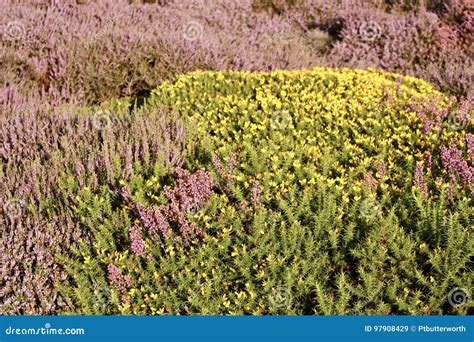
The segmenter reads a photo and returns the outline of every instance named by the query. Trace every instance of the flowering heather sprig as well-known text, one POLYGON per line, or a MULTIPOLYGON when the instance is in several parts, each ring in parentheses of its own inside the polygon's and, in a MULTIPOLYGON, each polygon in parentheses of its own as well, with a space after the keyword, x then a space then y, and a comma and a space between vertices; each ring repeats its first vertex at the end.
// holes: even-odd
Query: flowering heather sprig
POLYGON ((215 154, 212 155, 212 162, 215 169, 220 178, 224 181, 224 187, 225 191, 230 191, 233 185, 233 181, 235 166, 237 161, 236 154, 232 153, 229 157, 227 162, 227 166, 224 167, 219 157, 215 154))
POLYGON ((378 173, 381 179, 382 178, 385 176, 385 175, 387 171, 384 161, 379 161, 378 166, 378 173))
MULTIPOLYGON (((187 236, 194 231, 198 236, 202 236, 203 232, 186 218, 186 212, 200 209, 213 193, 213 188, 214 184, 209 173, 203 170, 199 170, 192 174, 183 169, 176 167, 173 172, 177 179, 173 186, 165 186, 164 193, 169 203, 165 205, 157 205, 147 208, 138 203, 134 204, 128 189, 122 189, 122 195, 125 201, 130 207, 135 209, 140 219, 150 234, 155 235, 160 233, 165 237, 171 236, 172 232, 172 227, 176 226, 180 232, 187 236)), ((136 227, 131 227, 132 252, 138 249, 142 255, 143 251, 142 242, 136 237, 141 236, 141 229, 139 236, 136 227), (132 237, 132 231, 136 240, 135 246, 132 237)))
POLYGON ((168 186, 164 188, 164 193, 169 202, 167 212, 167 216, 170 221, 178 225, 180 231, 186 235, 194 231, 197 235, 202 236, 203 232, 185 218, 185 213, 189 211, 198 210, 210 197, 214 193, 213 190, 214 183, 209 173, 203 170, 199 170, 192 174, 178 167, 172 171, 178 178, 175 185, 172 187, 168 186))
POLYGON ((420 103, 417 101, 409 102, 408 106, 417 113, 418 118, 419 118, 423 125, 423 133, 428 134, 435 128, 439 129, 445 119, 449 116, 449 112, 448 108, 442 108, 436 103, 439 99, 430 99, 429 103, 420 103))
POLYGON ((142 230, 141 225, 137 222, 129 228, 129 236, 131 244, 131 250, 135 255, 139 256, 143 255, 145 248, 144 242, 142 236, 142 230))
POLYGON ((173 208, 176 207, 179 211, 185 212, 199 209, 205 201, 207 201, 213 193, 213 189, 214 183, 209 173, 203 170, 199 170, 193 174, 191 174, 187 171, 177 167, 173 172, 178 178, 174 186, 173 187, 167 186, 164 189, 164 193, 173 208))
POLYGON ((366 184, 370 190, 374 190, 377 189, 378 185, 378 181, 374 178, 372 171, 365 173, 362 180, 363 180, 364 184, 366 184))
POLYGON ((122 293, 126 291, 131 285, 131 280, 129 276, 125 276, 123 275, 121 270, 116 266, 112 264, 109 264, 107 269, 108 271, 108 278, 111 283, 118 291, 122 293))
POLYGON ((215 154, 213 154, 211 158, 212 160, 213 165, 216 170, 217 174, 222 178, 226 177, 225 176, 225 171, 221 161, 219 157, 215 154))
POLYGON ((414 185, 418 188, 423 196, 427 197, 428 195, 428 189, 426 181, 424 172, 424 168, 421 164, 417 164, 416 168, 415 173, 414 185))
POLYGON ((171 230, 166 213, 167 209, 165 206, 154 206, 150 208, 145 208, 141 205, 137 203, 135 206, 140 218, 145 226, 151 234, 156 234, 159 232, 163 234, 163 236, 167 237, 171 235, 171 230))
POLYGON ((466 134, 466 145, 468 153, 469 159, 470 157, 471 162, 474 162, 474 139, 470 133, 466 134))
POLYGON ((472 92, 467 97, 460 100, 458 104, 457 109, 452 112, 449 117, 448 122, 451 128, 455 130, 460 130, 466 128, 470 124, 471 116, 471 112, 473 111, 474 95, 472 92))
POLYGON ((456 176, 453 174, 452 173, 449 177, 449 184, 446 190, 446 194, 448 198, 448 199, 452 200, 453 198, 454 189, 456 184, 456 176))
POLYGON ((428 169, 432 169, 433 165, 432 157, 432 153, 428 152, 426 152, 424 156, 424 163, 428 169))
POLYGON ((255 208, 262 208, 263 206, 261 202, 260 201, 260 195, 262 191, 262 190, 258 181, 256 179, 253 183, 253 185, 251 191, 251 200, 255 208))
POLYGON ((235 153, 231 153, 228 159, 227 168, 227 172, 232 175, 235 169, 235 166, 237 162, 237 157, 235 153))
POLYGON ((443 166, 447 170, 450 175, 458 175, 461 181, 468 185, 472 185, 474 178, 474 168, 468 165, 467 161, 463 159, 462 152, 460 149, 455 146, 448 148, 443 145, 441 148, 441 158, 443 166))

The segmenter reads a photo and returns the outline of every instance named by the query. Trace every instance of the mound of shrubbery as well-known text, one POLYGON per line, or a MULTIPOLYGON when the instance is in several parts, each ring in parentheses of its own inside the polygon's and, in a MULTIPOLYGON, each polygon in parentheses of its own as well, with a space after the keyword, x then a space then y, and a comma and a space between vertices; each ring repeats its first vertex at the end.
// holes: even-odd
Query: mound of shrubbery
MULTIPOLYGON (((461 226, 469 228, 470 219, 456 205, 468 203, 472 190, 472 131, 469 121, 472 111, 472 7, 467 0, 330 1, 326 0, 118 1, 39 1, 0 1, 0 247, 3 261, 0 270, 0 314, 54 314, 62 312, 105 312, 101 304, 115 298, 108 312, 117 312, 120 301, 103 263, 97 258, 98 228, 107 238, 105 250, 132 251, 147 256, 156 241, 147 236, 149 228, 188 246, 197 234, 200 248, 223 228, 207 206, 220 198, 240 216, 229 221, 229 226, 245 227, 242 243, 249 251, 253 211, 258 212, 265 227, 282 224, 307 230, 313 212, 322 217, 324 208, 332 225, 335 211, 340 221, 331 236, 341 237, 348 222, 358 227, 365 224, 355 218, 373 220, 371 207, 385 215, 394 212, 398 225, 411 234, 416 225, 430 252, 416 257, 423 276, 434 278, 435 295, 428 294, 428 287, 407 279, 407 291, 440 301, 416 312, 429 312, 441 302, 446 288, 455 284, 469 289, 473 281, 456 278, 458 273, 466 274, 465 263, 448 254, 441 258, 454 234, 443 225, 459 222, 450 215, 461 215, 461 226), (177 76, 196 70, 230 70, 265 71, 323 67, 373 68, 419 77, 452 99, 446 99, 422 82, 397 75, 344 71, 344 81, 338 71, 320 70, 314 75, 304 72, 267 74, 205 73, 177 76), (84 282, 73 280, 81 273, 71 265, 67 273, 58 255, 68 258, 80 240, 98 266, 84 282), (366 93, 366 84, 355 81, 377 76, 375 90, 366 93), (314 82, 317 89, 301 98, 295 89, 309 89, 314 82), (342 84, 350 84, 350 74, 358 86, 352 88, 354 100, 342 84), (55 287, 72 280, 72 293, 55 287), (444 266, 431 268, 424 260, 444 261, 444 266), (95 285, 89 295, 73 287, 95 285), (297 84, 295 74, 305 81, 292 90, 279 88, 297 84), (412 189, 426 202, 413 204, 412 189), (168 79, 152 98, 147 98, 151 90, 168 79), (317 202, 312 191, 326 198, 317 202), (269 86, 261 83, 278 76, 269 86), (337 102, 320 98, 325 93, 337 102), (145 247, 139 241, 141 226, 145 247)), ((324 312, 307 275, 304 289, 272 276, 275 282, 257 286, 260 303, 246 304, 244 312, 287 312, 288 307, 298 312, 324 312)), ((355 270, 360 261, 353 256, 354 243, 347 242, 339 268, 330 265, 328 280, 318 283, 330 302, 338 300, 335 279, 343 270, 358 292, 350 292, 351 313, 373 310, 372 300, 385 289, 384 300, 393 303, 394 292, 380 282, 365 286, 355 270)), ((158 305, 160 312, 197 312, 202 299, 177 291, 175 304, 158 305)), ((205 312, 218 312, 217 292, 239 310, 230 296, 244 296, 241 282, 227 280, 239 291, 217 290, 205 312)), ((110 271, 116 284, 121 279, 115 267, 122 269, 127 287, 139 286, 135 276, 113 261, 110 271)), ((334 248, 318 247, 330 260, 342 244, 336 238, 334 248)), ((239 278, 241 263, 235 275, 225 267, 221 269, 229 279, 239 278)), ((326 232, 314 232, 324 246, 331 224, 326 232)), ((435 312, 464 312, 447 305, 435 312)), ((130 299, 130 310, 136 310, 140 297, 130 299)), ((188 247, 177 250, 196 261, 188 247)), ((275 241, 267 250, 277 249, 282 253, 275 241)), ((365 238, 370 231, 362 229, 360 235, 365 238)))
POLYGON ((178 146, 181 153, 138 156, 133 164, 115 163, 117 170, 107 181, 94 187, 78 186, 69 206, 84 232, 72 255, 63 254, 58 257, 70 277, 58 285, 59 292, 69 303, 63 312, 91 314, 467 314, 467 307, 454 308, 447 303, 448 292, 455 287, 471 288, 474 280, 469 263, 472 258, 472 205, 474 145, 468 113, 421 80, 373 70, 319 69, 309 71, 279 71, 267 73, 233 72, 194 72, 158 86, 142 105, 134 108, 129 115, 152 116, 171 111, 175 119, 160 126, 166 137, 166 146, 178 146))

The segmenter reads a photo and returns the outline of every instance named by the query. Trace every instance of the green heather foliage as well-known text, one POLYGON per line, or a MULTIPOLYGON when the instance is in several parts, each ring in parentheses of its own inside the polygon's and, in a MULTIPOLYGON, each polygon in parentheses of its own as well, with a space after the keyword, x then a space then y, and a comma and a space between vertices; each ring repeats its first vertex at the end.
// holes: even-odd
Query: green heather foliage
POLYGON ((190 143, 185 146, 181 167, 159 158, 151 165, 135 164, 129 178, 118 180, 119 191, 108 186, 80 189, 71 208, 87 233, 70 255, 59 256, 70 278, 58 284, 59 293, 72 300, 66 313, 85 314, 288 314, 350 315, 355 314, 468 314, 469 306, 454 307, 448 303, 448 294, 456 286, 470 291, 473 285, 472 186, 472 165, 470 123, 462 130, 450 129, 447 116, 420 118, 408 103, 432 100, 442 110, 452 105, 428 84, 413 78, 373 71, 317 69, 311 71, 260 73, 222 72, 197 72, 178 77, 175 83, 163 83, 137 111, 153 113, 172 106, 186 126, 190 143), (456 165, 446 164, 439 151, 444 145, 453 147, 461 157, 456 165), (185 232, 177 222, 196 228, 185 232), (429 133, 422 131, 433 120, 429 133), (422 161, 429 154, 431 163, 422 161))

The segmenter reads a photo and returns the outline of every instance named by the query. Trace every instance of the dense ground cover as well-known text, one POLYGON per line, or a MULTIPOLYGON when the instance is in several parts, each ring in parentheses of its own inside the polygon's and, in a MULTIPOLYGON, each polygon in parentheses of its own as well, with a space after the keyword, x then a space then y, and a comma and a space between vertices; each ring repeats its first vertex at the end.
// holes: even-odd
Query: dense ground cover
POLYGON ((467 314, 470 305, 453 305, 453 298, 463 303, 473 284, 472 192, 473 188, 472 85, 472 9, 463 1, 436 2, 322 1, 254 1, 134 3, 103 1, 53 3, 0 1, 0 157, 2 161, 0 189, 2 262, 0 292, 2 314, 77 313, 352 314, 467 314), (361 70, 369 66, 400 74, 361 70), (348 66, 359 70, 316 68, 348 66), (195 70, 246 70, 215 72, 191 72, 195 70))
POLYGON ((61 287, 74 300, 72 312, 142 314, 170 313, 175 314, 261 314, 272 313, 303 314, 392 313, 431 314, 447 313, 446 296, 453 284, 472 284, 472 270, 469 266, 474 241, 468 225, 472 222, 472 145, 472 135, 450 125, 448 117, 419 118, 409 105, 433 101, 441 108, 445 107, 442 95, 420 80, 372 71, 317 69, 310 71, 261 73, 194 73, 180 77, 173 83, 163 83, 143 106, 152 112, 155 106, 172 106, 195 142, 185 153, 182 164, 157 163, 148 175, 140 169, 129 182, 119 179, 120 195, 112 201, 110 188, 96 194, 86 188, 81 191, 75 207, 77 216, 92 234, 92 247, 83 245, 67 263, 73 287, 61 287), (444 158, 446 151, 460 156, 454 166, 444 158))

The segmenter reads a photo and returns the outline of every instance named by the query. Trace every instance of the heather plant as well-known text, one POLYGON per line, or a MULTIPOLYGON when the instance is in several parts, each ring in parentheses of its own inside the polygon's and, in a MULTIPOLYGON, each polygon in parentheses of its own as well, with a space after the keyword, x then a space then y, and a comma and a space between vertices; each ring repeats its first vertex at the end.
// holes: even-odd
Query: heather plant
POLYGON ((153 113, 136 110, 130 115, 130 102, 124 99, 111 104, 107 108, 94 110, 77 107, 47 109, 0 117, 0 157, 2 161, 0 193, 2 244, 2 313, 13 314, 42 314, 55 313, 70 302, 54 289, 54 283, 65 279, 66 275, 54 255, 67 252, 81 238, 86 236, 77 219, 71 212, 71 206, 79 189, 87 187, 93 190, 106 185, 112 192, 118 185, 118 179, 128 179, 135 171, 146 172, 159 160, 167 165, 179 166, 182 162, 182 154, 188 143, 188 139, 172 113, 156 108, 153 113))
POLYGON ((2 46, 1 62, 6 72, 2 76, 2 84, 24 84, 30 93, 46 92, 52 103, 78 101, 97 104, 113 97, 129 96, 148 90, 174 75, 195 69, 248 68, 256 69, 283 68, 289 64, 298 63, 296 56, 289 55, 290 50, 287 46, 284 51, 277 51, 277 46, 272 46, 272 60, 268 60, 267 48, 263 46, 264 36, 283 29, 286 23, 283 19, 271 18, 265 13, 253 14, 251 1, 231 2, 206 6, 201 2, 177 2, 162 6, 145 4, 141 5, 110 1, 92 2, 84 6, 71 1, 45 6, 22 4, 11 5, 7 0, 0 4, 3 8, 0 21, 2 32, 1 42, 2 46), (231 19, 238 15, 242 20, 231 19))
POLYGON ((60 284, 59 291, 73 301, 67 312, 89 314, 467 314, 468 307, 448 305, 447 295, 454 287, 473 288, 473 275, 468 263, 472 257, 472 196, 471 121, 463 129, 451 130, 447 117, 428 131, 423 131, 425 118, 438 114, 412 110, 423 103, 432 101, 443 113, 456 105, 422 80, 377 71, 315 69, 311 71, 280 71, 268 73, 218 72, 196 72, 181 76, 174 82, 164 82, 144 104, 148 110, 158 104, 173 106, 197 134, 196 144, 185 157, 184 170, 159 165, 148 175, 138 173, 120 183, 123 187, 121 200, 110 202, 110 190, 81 189, 74 207, 75 214, 91 234, 91 243, 81 242, 73 257, 61 256, 71 281, 60 284), (97 293, 108 293, 108 302, 97 300, 97 293), (171 208, 180 213, 169 216, 165 213, 171 208))
POLYGON ((132 4, 127 1, 101 1, 79 4, 75 1, 20 3, 5 0, 0 2, 0 63, 2 67, 0 82, 2 89, 13 87, 24 96, 37 97, 52 104, 76 102, 97 104, 112 98, 144 94, 165 80, 172 79, 176 74, 199 69, 220 70, 224 69, 259 70, 310 68, 317 66, 373 67, 422 77, 457 96, 465 96, 469 91, 472 66, 470 39, 472 35, 472 13, 466 5, 453 6, 453 20, 429 6, 423 11, 404 13, 387 13, 383 2, 344 1, 338 2, 315 0, 283 2, 276 14, 257 10, 252 0, 205 3, 201 1, 132 4), (328 37, 337 38, 337 44, 328 37), (439 46, 447 46, 441 52, 439 46), (365 35, 369 31, 369 40, 365 35))

